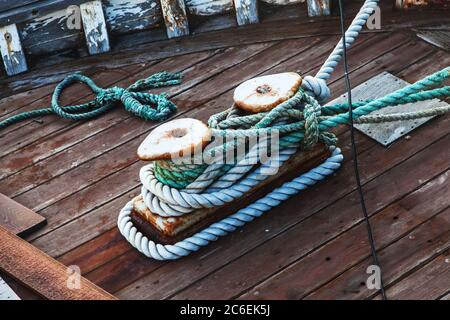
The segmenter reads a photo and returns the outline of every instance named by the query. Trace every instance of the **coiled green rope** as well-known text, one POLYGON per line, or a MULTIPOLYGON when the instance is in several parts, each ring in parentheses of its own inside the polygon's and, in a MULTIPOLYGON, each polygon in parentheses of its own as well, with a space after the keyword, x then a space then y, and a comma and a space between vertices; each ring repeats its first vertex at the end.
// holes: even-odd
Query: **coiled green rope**
POLYGON ((89 78, 78 73, 73 74, 67 77, 57 85, 52 96, 50 108, 44 108, 20 113, 12 116, 0 121, 0 130, 8 126, 23 120, 52 114, 56 114, 61 117, 72 120, 83 120, 92 118, 100 115, 112 109, 117 102, 121 102, 126 110, 146 120, 159 121, 167 119, 170 115, 176 111, 176 105, 169 100, 165 94, 153 94, 140 91, 156 88, 169 86, 179 84, 181 79, 181 74, 177 73, 163 72, 154 74, 145 79, 139 80, 127 88, 115 87, 104 89, 99 87, 89 78), (85 83, 96 95, 95 99, 82 104, 70 106, 59 106, 59 99, 64 89, 75 82, 85 83))
MULTIPOLYGON (((280 104, 268 112, 253 114, 245 114, 234 106, 223 112, 211 116, 208 122, 214 136, 227 137, 227 142, 219 147, 211 149, 210 152, 220 152, 229 148, 236 148, 239 143, 245 143, 245 139, 229 141, 230 137, 242 138, 258 136, 262 133, 269 133, 273 130, 277 130, 280 135, 279 148, 285 148, 301 141, 306 149, 314 146, 319 140, 328 145, 336 145, 337 138, 328 130, 341 124, 347 124, 349 120, 348 103, 321 106, 318 101, 306 93, 303 89, 299 89, 297 93, 288 100, 280 104)), ((439 115, 450 112, 450 106, 437 107, 426 110, 383 115, 368 115, 372 112, 386 107, 440 98, 450 97, 450 86, 437 87, 450 77, 450 66, 415 83, 400 89, 381 98, 352 103, 354 123, 375 123, 414 119, 439 115)), ((208 165, 202 164, 192 164, 188 167, 168 161, 155 161, 155 175, 162 183, 178 189, 184 188, 201 175, 208 165)), ((221 175, 225 173, 231 166, 223 167, 221 175)))

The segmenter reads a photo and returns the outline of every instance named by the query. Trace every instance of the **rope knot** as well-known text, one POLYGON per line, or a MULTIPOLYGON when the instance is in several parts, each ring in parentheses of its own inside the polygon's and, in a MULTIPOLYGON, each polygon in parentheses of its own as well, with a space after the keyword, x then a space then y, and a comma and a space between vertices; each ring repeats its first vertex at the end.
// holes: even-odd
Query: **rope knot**
POLYGON ((103 89, 97 93, 95 100, 99 107, 100 106, 108 105, 108 104, 116 102, 121 101, 122 96, 126 90, 122 88, 115 86, 114 87, 103 89))
POLYGON ((310 76, 305 76, 302 81, 302 88, 310 95, 314 97, 319 101, 322 102, 326 100, 330 97, 330 91, 327 85, 325 80, 318 78, 310 76))
MULTIPOLYGON (((64 118, 75 120, 88 119, 99 115, 106 112, 114 106, 116 102, 121 102, 126 110, 135 114, 147 120, 158 121, 164 120, 176 111, 176 106, 168 98, 166 94, 153 94, 140 91, 179 84, 182 76, 178 73, 160 72, 145 79, 139 80, 127 88, 122 88, 116 86, 104 89, 99 87, 89 78, 78 73, 73 74, 65 78, 62 82, 57 85, 53 94, 50 112, 55 113, 64 118), (59 100, 63 90, 74 82, 85 83, 96 95, 95 99, 86 103, 78 105, 60 107, 59 100)), ((47 110, 42 111, 47 113, 47 110)))
POLYGON ((305 148, 312 148, 317 142, 321 141, 328 146, 335 145, 337 144, 337 137, 333 133, 325 131, 320 130, 320 117, 322 113, 322 106, 318 102, 318 101, 306 93, 304 96, 305 102, 303 113, 305 124, 305 136, 303 141, 305 148))

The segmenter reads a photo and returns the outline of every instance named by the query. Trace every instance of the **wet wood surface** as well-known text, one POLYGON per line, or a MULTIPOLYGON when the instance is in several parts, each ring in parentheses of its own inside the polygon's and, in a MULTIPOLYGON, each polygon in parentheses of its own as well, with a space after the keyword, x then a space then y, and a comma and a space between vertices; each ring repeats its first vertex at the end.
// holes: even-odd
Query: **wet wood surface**
MULTIPOLYGON (((52 116, 17 124, 0 132, 0 192, 46 217, 48 224, 25 239, 66 265, 77 265, 88 279, 122 299, 218 298, 335 299, 378 298, 377 293, 365 286, 367 265, 372 265, 366 231, 355 187, 348 128, 344 126, 332 129, 338 136, 345 158, 343 166, 334 176, 295 197, 236 232, 181 260, 169 262, 149 260, 134 250, 122 237, 116 227, 117 215, 124 204, 139 193, 138 171, 143 164, 135 156, 136 147, 157 124, 143 121, 118 108, 101 117, 83 122, 71 122, 52 116)), ((434 119, 387 148, 358 133, 356 137, 363 186, 388 291, 392 298, 416 297, 424 299, 443 299, 449 295, 450 287, 447 282, 450 265, 447 261, 450 244, 449 196, 450 136, 449 115, 434 119)), ((315 73, 338 39, 337 35, 316 35, 295 39, 273 39, 185 53, 179 56, 141 60, 139 53, 127 57, 128 64, 119 64, 87 71, 100 86, 126 86, 157 71, 182 71, 185 77, 182 84, 164 90, 178 106, 178 113, 172 118, 194 117, 204 121, 212 114, 227 108, 232 101, 232 90, 241 82, 257 75, 286 71, 297 71, 304 75, 315 73)), ((363 33, 349 52, 350 78, 355 86, 385 71, 412 83, 450 64, 450 53, 419 39, 409 32, 363 33)), ((54 84, 47 84, 24 92, 20 90, 2 98, 0 108, 0 117, 48 104, 54 84)), ((93 98, 80 84, 63 93, 63 103, 71 104, 93 98)), ((334 98, 344 93, 343 70, 339 64, 329 83, 334 98)), ((59 68, 77 68, 70 63, 59 68)))

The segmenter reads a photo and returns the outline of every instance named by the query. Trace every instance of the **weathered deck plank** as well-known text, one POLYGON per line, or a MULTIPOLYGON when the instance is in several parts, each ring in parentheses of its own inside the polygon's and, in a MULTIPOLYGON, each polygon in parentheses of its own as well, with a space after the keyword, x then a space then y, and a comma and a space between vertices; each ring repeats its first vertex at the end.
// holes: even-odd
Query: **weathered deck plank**
MULTIPOLYGON (((313 249, 336 236, 362 219, 356 192, 351 193, 306 220, 307 216, 317 211, 304 208, 309 205, 312 196, 309 191, 308 202, 303 207, 297 198, 284 204, 281 210, 273 210, 278 220, 287 215, 287 211, 295 215, 294 222, 291 217, 291 228, 254 249, 239 259, 219 270, 217 274, 212 274, 193 287, 187 293, 174 297, 179 298, 201 298, 206 293, 215 298, 232 298, 274 273, 284 268, 313 249), (211 285, 219 278, 223 280, 221 290, 211 292, 211 285)), ((223 263, 229 262, 233 257, 221 247, 221 252, 198 265, 198 256, 188 261, 197 266, 194 274, 184 275, 179 272, 176 264, 167 264, 146 278, 141 279, 118 293, 121 297, 142 295, 151 298, 159 298, 173 295, 177 289, 192 282, 193 276, 215 264, 212 260, 218 260, 222 254, 223 263), (153 285, 148 279, 160 279, 160 285, 153 285), (151 283, 151 291, 145 291, 151 283), (191 278, 188 282, 186 276, 191 278)), ((325 276, 330 276, 338 269, 326 269, 327 265, 322 265, 326 256, 332 256, 344 249, 340 247, 338 251, 321 250, 320 258, 299 260, 304 269, 289 274, 296 274, 296 279, 289 279, 290 283, 281 288, 271 287, 267 290, 256 288, 248 297, 253 298, 295 298, 293 291, 301 290, 305 282, 311 281, 314 285, 319 283, 319 271, 325 276), (309 274, 315 269, 314 276, 298 276, 309 274), (256 291, 260 292, 256 297, 252 294, 256 291)), ((375 212, 417 187, 419 179, 427 177, 428 172, 424 169, 421 173, 417 170, 409 181, 403 181, 401 186, 391 184, 391 188, 384 187, 382 191, 367 194, 367 203, 370 214, 375 212)), ((398 166, 367 184, 366 190, 378 190, 387 182, 402 177, 425 158, 429 158, 427 152, 423 152, 408 162, 398 166)), ((336 187, 330 189, 320 184, 315 191, 321 193, 316 197, 323 202, 323 195, 327 193, 327 198, 332 198, 334 193, 338 193, 338 187, 353 186, 353 179, 347 182, 345 177, 351 174, 351 166, 348 162, 346 167, 333 178, 336 187)), ((360 225, 358 233, 353 239, 362 239, 357 242, 353 240, 340 241, 339 244, 356 250, 356 246, 362 245, 361 252, 369 254, 364 226, 360 225)), ((438 173, 448 165, 444 150, 436 161, 441 163, 441 167, 435 166, 438 173)), ((270 217, 265 219, 268 229, 273 228, 275 223, 268 223, 270 217)), ((186 269, 187 261, 183 261, 177 265, 186 269)), ((366 163, 363 156, 371 151, 362 154, 360 159, 366 163)), ((244 237, 246 244, 250 236, 246 231, 248 237, 244 237)), ((342 235, 350 238, 352 232, 342 235)), ((333 264, 330 268, 338 266, 333 264)))
MULTIPOLYGON (((70 161, 71 156, 66 154, 67 159, 62 163, 66 163, 56 171, 52 170, 48 164, 55 165, 55 161, 51 161, 50 157, 55 154, 64 157, 61 151, 66 151, 72 153, 69 148, 76 145, 80 147, 87 144, 84 140, 95 137, 100 138, 105 134, 105 130, 116 126, 132 115, 127 113, 122 110, 116 110, 109 116, 95 119, 91 121, 79 122, 62 121, 56 117, 50 117, 42 119, 54 125, 54 130, 59 134, 46 136, 44 140, 37 140, 20 149, 5 155, 1 158, 4 165, 0 174, 0 180, 15 174, 11 179, 18 178, 16 173, 25 171, 37 173, 42 177, 50 172, 48 179, 70 169, 70 163, 65 162, 70 161), (45 171, 36 172, 36 166, 41 166, 45 171), (25 155, 26 161, 17 162, 17 159, 22 159, 25 155), (60 125, 66 126, 59 130, 60 125), (95 122, 96 126, 91 125, 95 122)), ((139 69, 132 75, 130 75, 117 84, 125 87, 140 78, 161 70, 177 71, 186 69, 200 61, 213 55, 213 53, 196 53, 185 57, 186 59, 174 61, 173 59, 167 59, 155 65, 148 67, 143 70, 139 69)), ((34 181, 31 185, 27 182, 21 185, 30 188, 43 181, 36 176, 34 181)), ((94 149, 90 152, 103 152, 106 150, 98 149, 94 149)), ((21 193, 20 188, 21 182, 17 184, 13 183, 18 187, 17 191, 21 193)), ((79 152, 77 153, 88 157, 89 153, 79 152)), ((82 157, 77 159, 78 164, 83 162, 82 157)), ((110 146, 105 145, 103 141, 100 145, 106 148, 110 146)), ((108 141, 111 143, 120 143, 120 141, 108 141)), ((185 86, 177 86, 178 91, 185 86)), ((95 157, 98 153, 91 156, 95 157)), ((26 174, 29 178, 33 177, 26 174)))
MULTIPOLYGON (((352 278, 370 262, 368 247, 355 192, 352 168, 348 160, 337 175, 273 211, 268 217, 257 220, 245 228, 185 259, 171 263, 151 261, 136 252, 125 242, 115 227, 117 213, 124 203, 139 192, 137 174, 141 164, 134 159, 134 152, 140 140, 154 125, 129 116, 121 110, 114 110, 111 115, 75 125, 50 117, 48 139, 31 137, 27 145, 6 153, 0 160, 6 160, 6 171, 0 178, 10 193, 23 203, 36 208, 49 219, 49 226, 28 238, 37 246, 66 264, 77 264, 88 279, 123 298, 231 298, 247 294, 251 298, 266 297, 265 285, 290 280, 272 290, 279 297, 371 297, 371 292, 341 292, 350 288, 346 279, 352 278), (317 276, 310 282, 299 273, 314 267, 317 276), (14 160, 22 153, 37 164, 15 164, 14 160), (291 290, 290 274, 295 275, 299 291, 291 290), (225 285, 222 291, 213 290, 218 280, 225 285), (292 243, 296 250, 291 257, 287 243, 292 243), (349 253, 331 255, 335 250, 349 253), (244 269, 257 270, 249 275, 244 269), (254 264, 265 268, 248 268, 254 264), (330 194, 325 200, 322 193, 330 194), (90 127, 98 124, 100 129, 90 127)), ((449 234, 436 221, 446 213, 448 184, 436 183, 448 175, 449 117, 442 117, 414 132, 411 139, 399 141, 386 150, 362 135, 357 135, 363 183, 366 187, 369 208, 383 259, 391 257, 398 251, 406 253, 386 262, 387 283, 395 287, 405 281, 404 270, 414 272, 411 276, 420 280, 422 267, 425 274, 445 274, 445 269, 432 267, 434 250, 444 251, 449 234), (418 246, 408 247, 410 234, 415 235, 418 246), (408 214, 396 212, 398 208, 408 207, 408 214), (436 241, 428 242, 426 235, 432 235, 436 241), (429 197, 430 205, 425 206, 423 199, 429 197), (390 224, 397 214, 396 224, 390 224)), ((152 65, 126 68, 122 79, 118 75, 115 82, 122 85, 147 72, 172 63, 186 69, 185 84, 168 90, 182 111, 177 115, 204 119, 229 105, 232 88, 247 77, 265 73, 299 69, 303 73, 314 72, 320 64, 335 41, 334 37, 325 41, 319 39, 313 43, 308 39, 265 44, 192 55, 191 66, 181 57, 173 57, 152 65)), ((352 83, 356 85, 385 70, 412 82, 450 63, 449 55, 424 43, 411 41, 407 34, 364 35, 349 53, 352 83), (412 56, 405 60, 404 51, 412 56)), ((341 65, 332 79, 331 88, 335 96, 344 91, 341 65)), ((334 131, 339 134, 345 155, 349 155, 349 136, 344 127, 334 131)), ((38 90, 32 90, 32 99, 47 99, 51 86, 38 90)), ((429 297, 440 298, 448 292, 448 287, 442 286, 429 297)), ((73 88, 65 99, 67 103, 77 101, 77 88, 73 88)), ((108 69, 102 72, 99 84, 116 71, 108 69)), ((9 99, 20 107, 26 95, 18 93, 17 100, 9 99)), ((413 280, 401 286, 408 287, 415 285, 413 280)), ((28 139, 17 134, 19 141, 28 139)), ((392 296, 401 297, 404 292, 392 296)))
MULTIPOLYGON (((59 211, 61 212, 64 212, 65 210, 61 208, 60 209, 59 211)), ((130 152, 134 152, 133 151, 130 146, 130 152)), ((206 118, 206 117, 207 116, 203 117, 206 118)), ((229 100, 229 97, 228 98, 229 100)), ((211 111, 211 113, 212 113, 212 112, 211 111)), ((97 191, 97 188, 96 189, 97 191)))
MULTIPOLYGON (((214 265, 214 263, 218 259, 223 255, 229 258, 227 250, 222 246, 222 250, 219 256, 213 256, 206 261, 202 261, 202 267, 209 267, 209 265, 214 265)), ((391 151, 396 154, 395 158, 399 161, 402 161, 403 157, 408 155, 410 153, 405 153, 405 150, 411 149, 412 145, 411 143, 409 146, 403 147, 397 150, 391 151)), ((416 140, 414 145, 422 145, 421 149, 428 144, 430 136, 428 135, 434 132, 433 128, 428 127, 427 131, 425 131, 423 136, 425 137, 422 143, 416 140), (428 132, 428 134, 425 133, 428 132)), ((373 163, 381 162, 380 160, 386 158, 378 154, 378 158, 374 159, 375 158, 370 158, 363 163, 370 163, 375 162, 373 163)), ((251 243, 251 239, 253 236, 253 232, 257 232, 251 229, 252 232, 249 231, 245 238, 246 244, 247 242, 249 247, 251 243)), ((351 177, 352 167, 348 166, 342 169, 346 171, 343 174, 343 176, 347 176, 347 175, 351 177)), ((376 170, 381 170, 385 167, 390 168, 394 163, 388 163, 384 162, 381 166, 381 163, 376 170)), ((101 272, 105 270, 101 268, 95 272, 98 275, 103 279, 106 277, 107 272, 101 272)), ((111 263, 111 265, 106 267, 106 270, 110 270, 109 266, 113 265, 118 268, 120 268, 118 261, 111 263)), ((213 248, 204 250, 204 254, 207 255, 211 251, 215 251, 215 245, 213 245, 213 248)), ((308 202, 315 202, 315 196, 313 197, 310 195, 308 198, 308 202)), ((323 202, 323 198, 317 195, 317 200, 319 203, 323 202)), ((185 269, 188 265, 185 260, 181 266, 185 269)), ((118 259, 123 262, 127 260, 124 256, 118 259)), ((264 229, 256 220, 254 223, 264 230, 264 229)), ((257 233, 255 236, 257 238, 263 238, 263 236, 257 233)), ((312 208, 303 208, 307 212, 312 211, 312 208)), ((137 261, 142 261, 141 257, 136 256, 137 261)), ((132 254, 128 256, 131 259, 133 259, 135 255, 132 254)), ((239 249, 233 246, 233 251, 238 251, 239 249)), ((141 272, 145 272, 145 266, 144 266, 141 272)), ((113 281, 111 279, 109 285, 112 285, 113 281)), ((235 237, 237 237, 235 234, 233 240, 237 241, 235 237)), ((414 153, 414 149, 409 151, 414 153)), ((445 121, 442 127, 445 127, 445 121)), ((334 201, 333 197, 330 201, 334 201)), ((114 278, 114 274, 110 276, 114 278)), ((197 269, 198 265, 194 268, 197 269)), ((439 132, 439 129, 435 129, 439 132)), ((344 140, 344 144, 347 140, 344 140)), ((321 188, 325 188, 323 185, 321 188)), ((253 226, 249 226, 250 229, 253 226)), ((272 230, 269 232, 272 233, 272 230)), ((273 213, 276 214, 276 212, 273 213)))
MULTIPOLYGON (((258 24, 243 28, 238 32, 233 29, 227 29, 220 32, 212 32, 197 34, 188 38, 161 41, 161 36, 153 33, 144 31, 140 37, 141 41, 134 40, 129 36, 125 37, 115 44, 115 49, 126 50, 105 55, 101 59, 94 57, 85 57, 81 60, 75 60, 67 55, 61 56, 54 60, 45 58, 35 62, 39 65, 39 69, 34 68, 25 75, 0 81, 0 97, 57 81, 61 80, 67 72, 71 72, 75 69, 83 71, 95 67, 110 68, 124 66, 133 61, 147 62, 151 60, 164 58, 170 56, 251 43, 284 39, 336 34, 339 26, 337 17, 331 17, 325 20, 321 19, 310 20, 306 18, 306 12, 300 16, 296 15, 286 24, 286 14, 268 19, 264 24, 258 24), (148 42, 156 36, 158 40, 148 47, 148 42)), ((382 32, 389 32, 393 30, 408 30, 412 27, 434 23, 438 21, 448 21, 448 14, 444 12, 435 12, 426 15, 412 12, 407 15, 401 15, 389 9, 383 12, 384 19, 382 32)), ((359 10, 359 3, 355 2, 353 10, 359 10)), ((285 11, 292 11, 288 6, 285 11)))
MULTIPOLYGON (((446 209, 430 219, 400 239, 379 252, 380 262, 383 268, 384 283, 389 286, 397 282, 404 274, 416 269, 420 270, 423 265, 446 251, 450 246, 450 233, 449 229, 450 219, 450 210, 446 209)), ((375 294, 374 290, 369 290, 365 284, 368 276, 366 272, 367 267, 373 263, 370 257, 365 259, 329 283, 306 297, 308 299, 364 299, 369 298, 375 294)), ((390 210, 402 215, 416 214, 418 209, 425 211, 432 210, 436 211, 443 207, 448 200, 448 186, 449 172, 447 171, 438 177, 385 210, 390 210), (432 193, 436 191, 440 194, 437 197, 432 193), (443 204, 436 203, 436 200, 443 201, 443 204), (428 194, 433 196, 429 199, 428 194), (411 200, 413 204, 407 202, 411 200), (431 207, 427 207, 429 202, 431 207)), ((395 216, 390 228, 394 228, 403 223, 395 216)))
MULTIPOLYGON (((2 159, 5 164, 4 173, 0 177, 1 179, 8 175, 18 172, 24 166, 17 162, 18 155, 22 156, 25 154, 31 159, 33 160, 33 163, 41 159, 46 158, 57 151, 59 152, 65 148, 56 142, 59 140, 62 141, 68 145, 70 145, 67 140, 68 138, 64 136, 65 132, 56 136, 45 137, 47 139, 43 142, 40 141, 33 143, 22 149, 18 149, 13 155, 13 153, 9 154, 2 159), (49 154, 45 153, 45 149, 44 147, 45 143, 49 149, 49 154), (35 155, 39 154, 39 157, 35 157, 29 152, 34 152, 35 155), (55 142, 57 146, 58 144, 58 149, 55 149, 55 142), (36 148, 38 144, 39 148, 36 148)), ((52 118, 50 117, 43 120, 52 122, 58 127, 61 123, 61 119, 54 117, 52 118)), ((84 124, 80 127, 79 125, 77 128, 80 134, 77 138, 81 141, 85 139, 83 132, 83 125, 86 129, 86 124, 84 124)), ((286 68, 294 68, 296 67, 295 63, 298 62, 298 58, 296 57, 288 61, 291 63, 287 65, 286 68)), ((101 128, 101 124, 98 124, 102 119, 96 121, 96 125, 95 128, 101 128)), ((186 77, 187 81, 191 81, 191 74, 187 74, 186 77)), ((67 126, 74 125, 73 123, 69 122, 62 122, 67 126)), ((178 90, 178 86, 173 89, 169 89, 169 92, 174 90, 178 90)), ((34 179, 35 183, 39 183, 39 179, 34 179)), ((87 123, 87 128, 90 128, 90 123, 87 123)), ((72 140, 76 138, 76 136, 72 136, 72 140)), ((80 86, 76 88, 73 88, 79 90, 80 86)), ((9 139, 13 141, 13 136, 9 139)), ((91 134, 89 130, 87 134, 91 134)), ((231 57, 227 60, 231 60, 232 56, 231 57)), ((315 40, 312 44, 316 43, 315 40)), ((227 51, 226 54, 230 54, 227 51)), ((162 69, 165 66, 161 66, 162 69)), ((134 120, 137 122, 140 120, 134 120)), ((68 134, 74 134, 69 132, 68 134)), ((45 131, 41 129, 40 131, 45 131)), ((255 47, 252 48, 255 50, 255 47)), ((320 47, 316 48, 319 49, 320 47)), ((5 143, 6 146, 6 140, 5 143)))
MULTIPOLYGON (((206 105, 203 107, 201 107, 205 109, 203 110, 207 110, 206 113, 203 113, 203 120, 207 120, 205 118, 210 114, 214 113, 218 109, 216 109, 217 107, 212 104, 210 105, 206 105)), ((230 96, 228 92, 224 97, 228 101, 224 101, 224 103, 222 106, 219 102, 219 107, 223 108, 225 106, 229 103, 230 96)), ((130 148, 134 147, 132 146, 128 146, 126 147, 131 149, 129 149, 130 151, 128 152, 134 152, 134 150, 130 148)), ((58 210, 62 211, 60 210, 64 211, 65 210, 61 208, 58 210)), ((137 164, 138 167, 141 164, 137 164)), ((213 101, 216 102, 217 102, 217 100, 213 101)), ((96 187, 95 190, 98 190, 96 187)), ((135 178, 134 176, 133 178, 135 178)))
MULTIPOLYGON (((423 300, 439 299, 441 297, 446 295, 450 286, 450 262, 448 250, 432 261, 394 286, 388 289, 387 293, 394 299, 423 300)), ((448 226, 449 223, 448 214, 446 216, 441 218, 441 222, 445 222, 448 226)))
MULTIPOLYGON (((14 161, 19 156, 16 154, 26 154, 35 161, 39 159, 47 158, 55 153, 55 146, 59 146, 57 152, 75 146, 69 150, 86 147, 78 145, 80 142, 100 131, 103 136, 113 133, 117 128, 135 127, 137 133, 150 129, 156 123, 145 122, 121 110, 115 110, 110 113, 114 120, 112 121, 103 117, 89 122, 74 124, 66 123, 66 126, 77 126, 73 129, 54 137, 47 137, 44 143, 38 141, 22 149, 3 157, 5 168, 0 179, 20 171, 24 167, 14 161), (95 121, 95 127, 91 126, 95 121), (36 145, 40 145, 38 151, 36 145)), ((162 89, 173 97, 180 94, 214 74, 232 66, 268 47, 268 45, 259 44, 247 47, 241 50, 231 48, 221 52, 196 53, 185 56, 185 59, 167 59, 160 63, 135 74, 127 78, 127 85, 150 74, 163 70, 176 71, 184 71, 185 79, 181 85, 162 89), (224 59, 225 55, 229 59, 224 59)), ((95 149, 91 144, 87 153, 81 151, 82 157, 77 161, 81 164, 84 159, 88 160, 103 152, 110 150, 112 146, 96 142, 95 149)), ((43 163, 38 165, 50 172, 51 176, 56 176, 55 172, 51 170, 43 163)), ((62 120, 55 117, 49 120, 57 127, 62 120)), ((65 172, 72 167, 59 167, 59 173, 65 172)), ((124 143, 123 139, 112 142, 117 146, 124 143)), ((18 184, 12 183, 20 189, 20 185, 27 186, 18 180, 18 184)), ((44 182, 36 178, 34 185, 44 182)), ((54 163, 53 159, 47 159, 46 163, 54 163)), ((10 179, 18 178, 17 174, 10 179)), ((40 175, 44 176, 41 170, 40 175)))
MULTIPOLYGON (((168 58, 160 67, 152 67, 153 64, 147 65, 138 65, 138 70, 134 64, 126 68, 120 68, 103 73, 98 76, 94 76, 94 80, 100 84, 105 79, 112 79, 111 75, 117 74, 122 76, 121 81, 112 82, 108 81, 102 84, 104 87, 116 84, 124 86, 128 85, 141 78, 146 77, 152 73, 166 69, 175 70, 183 70, 183 59, 168 58)), ((24 124, 16 124, 20 127, 26 125, 31 127, 22 129, 28 131, 16 132, 16 134, 25 135, 30 139, 30 143, 42 137, 66 127, 72 126, 81 123, 76 123, 69 121, 62 121, 56 117, 45 117, 45 124, 52 125, 48 127, 37 124, 32 121, 25 121, 24 124), (38 130, 37 134, 31 135, 26 135, 29 130, 38 130)), ((62 98, 62 103, 66 104, 79 102, 83 98, 91 98, 94 96, 87 90, 83 85, 75 85, 66 90, 62 98), (81 89, 85 93, 82 97, 78 96, 81 89)), ((215 55, 214 51, 210 52, 205 52, 190 54, 185 57, 187 61, 193 58, 192 64, 196 63, 196 57, 199 57, 199 60, 205 60, 210 56, 215 55)), ((16 140, 16 136, 11 135, 3 139, 4 147, 2 154, 6 154, 11 151, 21 148, 16 146, 11 150, 6 147, 10 141, 16 140)), ((39 101, 31 105, 20 109, 20 111, 27 111, 49 103, 49 95, 45 101, 39 101)), ((250 55, 255 54, 259 52, 258 48, 263 48, 265 44, 261 44, 248 47, 242 50, 250 55)), ((174 89, 185 86, 187 83, 192 84, 197 78, 188 78, 179 86, 174 89)), ((224 61, 222 67, 226 68, 228 62, 224 61)), ((175 90, 167 87, 165 91, 175 90)), ((15 131, 19 128, 14 129, 14 125, 10 130, 15 131)), ((120 111, 116 110, 111 113, 120 113, 120 111)), ((117 120, 124 120, 120 116, 117 120)), ((221 67, 220 63, 217 68, 221 67)), ((8 132, 8 127, 5 131, 8 132)))
MULTIPOLYGON (((363 259, 370 255, 365 225, 360 225, 333 240, 302 259, 294 262, 279 272, 275 271, 269 278, 258 278, 264 281, 244 294, 241 298, 251 299, 255 297, 265 299, 275 298, 280 299, 300 299, 313 290, 324 284, 363 259)), ((447 136, 419 154, 403 162, 401 166, 393 168, 391 173, 386 174, 384 179, 380 178, 373 180, 379 185, 375 188, 367 186, 366 190, 377 190, 377 192, 367 192, 366 197, 369 212, 374 213, 383 208, 385 204, 412 191, 419 186, 423 178, 433 176, 448 168, 448 149, 450 145, 450 136, 447 136), (436 159, 440 164, 431 162, 430 154, 435 154, 436 151, 436 159), (419 170, 417 166, 423 166, 423 170, 419 170), (381 197, 375 200, 373 196, 381 197), (439 152, 444 147, 444 151, 439 152), (426 159, 426 163, 421 162, 426 159)), ((383 247, 410 230, 407 228, 423 223, 436 212, 426 210, 419 212, 417 216, 406 214, 402 215, 394 210, 388 210, 374 216, 372 220, 374 228, 374 236, 378 247, 383 247), (389 228, 395 216, 400 220, 398 228, 389 228)), ((343 203, 346 212, 351 210, 360 216, 356 193, 343 203), (348 206, 354 198, 354 207, 348 206)), ((341 213, 342 204, 338 207, 327 207, 328 217, 341 213)), ((288 239, 299 239, 301 233, 295 232, 288 239)), ((341 227, 342 223, 337 222, 337 228, 341 227)), ((274 245, 274 241, 270 241, 269 245, 274 245)), ((336 220, 333 227, 336 228, 336 220)), ((351 215, 347 214, 346 218, 351 215)))
MULTIPOLYGON (((56 117, 45 117, 45 121, 41 122, 39 118, 24 121, 2 130, 1 134, 2 146, 0 156, 3 156, 19 149, 43 137, 47 137, 52 133, 66 127, 77 124, 71 121, 62 121, 56 117), (47 126, 53 122, 57 123, 52 126, 47 126)), ((127 78, 131 75, 145 68, 144 66, 136 64, 131 66, 126 70, 122 69, 105 72, 98 71, 93 73, 87 73, 86 75, 91 77, 96 82, 102 82, 104 86, 110 86, 115 84, 119 81, 127 78)), ((76 103, 93 97, 92 92, 81 84, 76 84, 68 89, 64 93, 61 100, 61 104, 65 104, 76 103)), ((49 86, 49 94, 40 99, 36 100, 29 104, 25 104, 15 112, 23 112, 45 107, 50 105, 52 91, 54 90, 54 84, 51 89, 49 86)), ((9 116, 9 113, 3 117, 9 116)))

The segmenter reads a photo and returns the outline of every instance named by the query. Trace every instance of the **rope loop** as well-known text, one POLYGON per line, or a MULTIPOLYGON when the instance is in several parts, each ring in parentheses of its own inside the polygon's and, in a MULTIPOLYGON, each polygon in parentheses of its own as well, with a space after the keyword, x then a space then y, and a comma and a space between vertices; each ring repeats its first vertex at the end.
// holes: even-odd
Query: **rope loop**
POLYGON ((319 101, 322 102, 327 100, 330 96, 330 90, 327 85, 325 80, 315 77, 309 76, 305 76, 302 80, 302 87, 307 93, 315 98, 319 101))
POLYGON ((306 102, 304 108, 303 113, 305 124, 305 135, 303 143, 306 149, 310 149, 311 148, 321 140, 326 146, 332 146, 337 144, 337 137, 333 133, 320 129, 321 116, 323 107, 319 104, 317 100, 305 93, 304 98, 306 102))
POLYGON ((159 121, 165 120, 177 110, 176 105, 170 101, 166 93, 156 94, 141 91, 179 84, 181 80, 181 73, 171 73, 163 71, 152 75, 145 79, 139 80, 127 88, 123 88, 115 86, 110 88, 103 89, 96 85, 92 79, 79 73, 75 73, 66 77, 56 86, 52 96, 50 108, 43 108, 17 114, 0 121, 0 130, 10 125, 23 120, 51 114, 56 114, 63 118, 73 120, 83 120, 92 118, 100 115, 108 111, 114 107, 120 101, 126 110, 146 120, 159 121), (96 96, 93 100, 77 105, 61 106, 59 101, 63 91, 74 83, 81 83, 86 85, 96 96))

